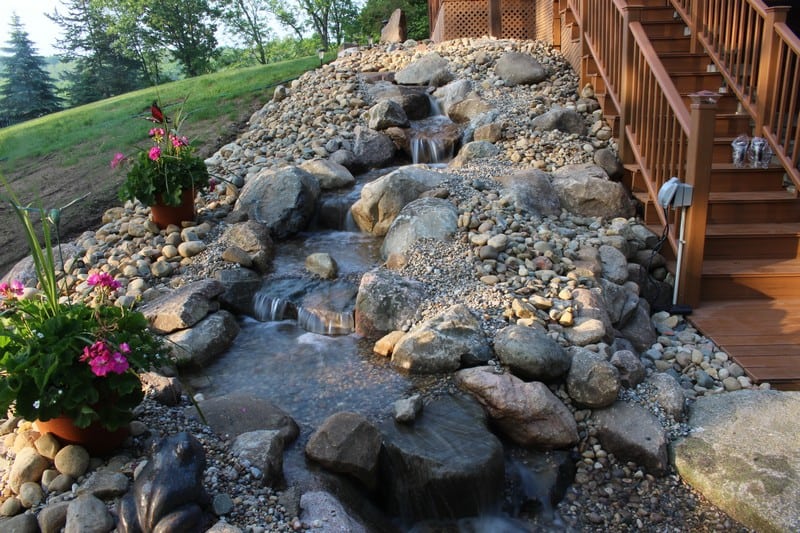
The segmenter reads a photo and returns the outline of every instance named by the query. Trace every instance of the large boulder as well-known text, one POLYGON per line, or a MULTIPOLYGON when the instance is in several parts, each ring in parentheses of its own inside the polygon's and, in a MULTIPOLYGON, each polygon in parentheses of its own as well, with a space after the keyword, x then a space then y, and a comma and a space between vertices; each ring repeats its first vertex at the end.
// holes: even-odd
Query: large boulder
POLYGON ((613 326, 600 290, 580 288, 573 291, 572 296, 576 313, 574 324, 564 330, 564 335, 571 344, 581 346, 603 342, 609 343, 613 341, 613 326))
POLYGON ((553 172, 553 184, 558 194, 562 207, 575 214, 583 216, 597 216, 606 218, 627 217, 633 216, 634 208, 626 191, 620 183, 610 181, 604 170, 596 165, 567 165, 553 172))
POLYGON ((501 330, 495 335, 494 344, 494 350, 500 362, 509 367, 513 373, 527 380, 550 381, 562 378, 568 372, 571 362, 571 358, 564 348, 544 332, 537 329, 519 325, 509 325, 501 330))
POLYGON ((434 81, 433 85, 442 85, 453 79, 453 76, 449 69, 449 61, 437 53, 431 52, 402 69, 395 74, 395 82, 401 85, 431 85, 434 81))
POLYGON ((325 159, 315 159, 301 164, 299 167, 315 176, 319 182, 321 190, 332 190, 347 187, 352 187, 355 183, 355 179, 351 172, 344 166, 336 162, 325 159))
POLYGON ((606 407, 612 404, 616 399, 621 385, 619 373, 614 365, 609 362, 602 356, 583 348, 573 348, 572 362, 566 381, 568 394, 577 404, 592 408, 606 407))
POLYGON ((448 115, 449 110, 452 106, 468 97, 473 91, 473 86, 471 81, 463 78, 459 78, 437 89, 433 94, 439 103, 443 114, 448 115))
POLYGON ((389 420, 380 426, 384 439, 384 447, 381 454, 379 490, 386 510, 397 517, 407 526, 425 519, 445 519, 473 516, 494 507, 502 491, 504 476, 503 448, 501 442, 486 428, 486 417, 481 406, 472 398, 460 395, 441 397, 429 403, 411 426, 389 420))
POLYGON ((551 110, 533 119, 532 124, 534 130, 550 131, 557 130, 565 133, 581 135, 586 135, 586 124, 582 115, 575 111, 570 109, 565 109, 555 105, 551 110))
MULTIPOLYGON (((269 400, 250 395, 234 393, 204 400, 198 404, 204 420, 217 435, 228 435, 233 438, 245 433, 262 430, 278 430, 285 446, 295 440, 299 434, 299 428, 294 420, 278 406, 269 400)), ((186 409, 186 415, 194 419, 199 419, 200 415, 194 406, 186 409)))
POLYGON ((425 299, 424 285, 417 281, 406 278, 395 272, 381 268, 376 268, 362 276, 356 299, 355 310, 355 327, 356 333, 373 340, 377 339, 392 331, 401 329, 406 322, 415 316, 417 308, 425 299))
POLYGON ((354 165, 359 168, 369 169, 386 167, 395 157, 396 151, 396 147, 391 138, 384 134, 358 125, 355 129, 355 137, 353 149, 354 159, 355 157, 354 165))
POLYGON ((306 456, 331 471, 352 476, 371 490, 376 487, 378 460, 382 439, 379 430, 361 414, 346 412, 339 412, 328 417, 309 439, 305 448, 306 456))
POLYGON ((635 309, 626 322, 620 330, 621 335, 626 339, 630 341, 635 348, 640 352, 647 351, 653 344, 657 342, 657 334, 650 318, 650 306, 647 300, 640 298, 635 309))
POLYGON ((207 365, 230 347, 240 330, 236 317, 228 311, 220 310, 207 316, 193 327, 175 332, 167 336, 172 348, 172 352, 176 362, 180 366, 191 366, 195 368, 201 368, 207 365))
POLYGON ((381 255, 384 260, 392 256, 403 256, 419 239, 430 239, 445 241, 458 230, 458 210, 451 201, 429 197, 415 200, 406 205, 392 222, 381 247, 381 255))
POLYGON ((381 100, 390 100, 397 103, 401 106, 409 120, 419 120, 428 117, 431 113, 431 102, 427 93, 419 88, 397 85, 387 81, 379 81, 365 85, 367 93, 371 100, 377 102, 381 100))
POLYGON ((495 68, 495 73, 508 86, 523 85, 528 85, 538 83, 546 79, 548 75, 547 71, 532 55, 515 52, 507 52, 496 61, 495 68))
POLYGON ((392 355, 392 365, 415 374, 426 374, 455 371, 462 366, 472 366, 486 363, 491 359, 492 353, 489 343, 481 329, 480 324, 467 307, 462 304, 455 304, 439 315, 416 326, 395 345, 392 355))
POLYGON ((274 486, 283 481, 283 454, 285 445, 283 436, 279 430, 260 430, 243 433, 237 436, 231 446, 231 452, 241 460, 246 461, 259 470, 264 484, 270 486, 274 486))
POLYGON ((447 116, 456 123, 466 123, 471 121, 477 117, 485 115, 493 109, 490 104, 476 96, 471 96, 453 103, 448 106, 447 116))
POLYGON ((573 415, 565 405, 541 382, 525 382, 509 373, 496 373, 493 367, 485 366, 461 370, 455 374, 455 381, 458 386, 473 394, 486 409, 495 426, 506 436, 516 443, 526 447, 534 447, 546 449, 569 447, 578 442, 577 425, 573 415))
POLYGON ((649 472, 655 475, 661 475, 665 473, 667 466, 667 437, 657 418, 642 406, 621 401, 617 401, 608 408, 594 410, 591 420, 596 430, 596 435, 605 450, 615 454, 617 458, 623 461, 631 461, 646 468, 649 472))
POLYGON ((425 192, 439 186, 442 182, 443 176, 422 166, 409 166, 403 167, 365 185, 362 189, 360 199, 355 202, 351 208, 351 212, 356 223, 361 230, 377 236, 382 236, 386 234, 391 224, 405 205, 416 199, 425 192))
POLYGON ((486 159, 494 157, 500 153, 500 149, 495 145, 487 141, 472 141, 463 146, 456 157, 448 165, 453 168, 459 168, 468 162, 477 159, 486 159))
POLYGON ((509 199, 517 209, 545 216, 558 216, 561 212, 561 204, 557 193, 552 184, 549 174, 540 170, 532 169, 494 177, 503 187, 502 196, 509 199))
POLYGON ((240 193, 234 208, 234 212, 245 212, 249 218, 266 226, 274 237, 281 239, 291 236, 305 229, 313 216, 320 193, 319 181, 314 176, 298 167, 289 166, 276 171, 269 169, 263 170, 247 181, 240 193))
POLYGON ((248 220, 243 222, 231 224, 225 229, 222 240, 246 253, 255 269, 262 274, 268 272, 271 267, 274 254, 274 244, 267 227, 253 220, 248 220))
POLYGON ((407 31, 406 18, 404 12, 398 8, 393 11, 388 21, 381 30, 380 43, 401 43, 405 41, 407 36, 407 31))
POLYGON ((217 280, 206 279, 188 284, 176 290, 168 292, 152 300, 141 306, 140 310, 150 322, 152 328, 158 333, 170 333, 180 329, 190 328, 199 322, 210 313, 218 310, 219 305, 216 299, 225 289, 217 280))
POLYGON ((394 101, 390 100, 380 100, 367 111, 368 127, 376 131, 385 130, 392 127, 397 127, 404 128, 410 125, 409 120, 401 105, 394 101))
POLYGON ((797 451, 800 447, 800 392, 787 392, 760 390, 743 390, 734 392, 700 397, 690 408, 689 425, 695 429, 690 435, 676 441, 672 446, 675 467, 682 478, 712 503, 746 526, 758 531, 800 531, 800 456, 797 451))
POLYGON ((224 288, 224 292, 217 297, 221 307, 235 314, 253 314, 253 296, 261 287, 263 283, 263 278, 257 273, 252 270, 245 268, 240 268, 236 269, 225 269, 217 270, 214 274, 214 279, 220 282, 224 288))

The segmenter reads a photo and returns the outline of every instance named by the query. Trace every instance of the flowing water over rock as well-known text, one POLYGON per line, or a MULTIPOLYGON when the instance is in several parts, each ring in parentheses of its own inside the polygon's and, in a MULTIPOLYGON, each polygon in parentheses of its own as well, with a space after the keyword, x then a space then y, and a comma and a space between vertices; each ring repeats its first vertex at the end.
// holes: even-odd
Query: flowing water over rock
POLYGON ((431 115, 424 119, 411 122, 411 132, 409 138, 410 149, 413 164, 426 163, 433 165, 443 164, 453 158, 461 134, 460 127, 451 121, 449 117, 443 114, 435 98, 429 97, 431 104, 431 115))

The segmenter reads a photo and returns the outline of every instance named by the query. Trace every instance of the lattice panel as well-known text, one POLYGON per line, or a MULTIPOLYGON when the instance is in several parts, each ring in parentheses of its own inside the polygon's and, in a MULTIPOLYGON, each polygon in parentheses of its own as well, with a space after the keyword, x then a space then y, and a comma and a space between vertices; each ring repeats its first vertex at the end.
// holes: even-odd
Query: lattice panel
POLYGON ((488 20, 488 2, 485 0, 457 0, 455 1, 447 1, 442 4, 442 10, 444 10, 444 27, 443 36, 444 40, 449 40, 464 37, 480 37, 489 33, 488 20))
POLYGON ((561 51, 565 58, 570 64, 576 72, 581 72, 581 47, 579 42, 572 39, 572 35, 573 29, 571 24, 563 24, 563 18, 562 20, 561 51))
POLYGON ((535 38, 535 20, 534 5, 531 0, 501 0, 501 38, 531 39, 535 38))
POLYGON ((536 2, 535 11, 535 29, 534 38, 549 43, 554 43, 553 35, 554 17, 554 3, 550 0, 536 2))

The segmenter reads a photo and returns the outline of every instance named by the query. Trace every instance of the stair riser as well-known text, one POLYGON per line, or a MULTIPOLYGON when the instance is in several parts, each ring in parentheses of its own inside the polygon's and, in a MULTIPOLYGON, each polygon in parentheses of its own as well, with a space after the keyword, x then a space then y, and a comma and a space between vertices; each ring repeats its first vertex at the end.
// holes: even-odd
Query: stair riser
POLYGON ((704 250, 704 256, 706 260, 730 259, 766 259, 773 258, 777 260, 786 259, 795 259, 799 257, 798 252, 800 248, 800 240, 797 235, 767 236, 760 235, 756 236, 716 237, 707 237, 704 250))
MULTIPOLYGON (((732 93, 720 94, 720 97, 717 103, 717 112, 723 114, 731 114, 736 113, 739 108, 739 101, 732 93)), ((682 99, 687 108, 690 108, 692 100, 688 93, 682 93, 682 99)))
POLYGON ((688 52, 690 43, 689 38, 679 37, 674 38, 657 38, 650 40, 656 53, 673 52, 688 52))
POLYGON ((681 75, 673 75, 671 78, 678 91, 682 93, 687 93, 705 90, 717 92, 721 85, 723 80, 720 74, 699 74, 693 75, 689 74, 681 75))
POLYGON ((735 137, 741 134, 746 134, 752 130, 752 122, 750 117, 746 114, 738 114, 736 115, 729 115, 717 116, 715 122, 715 136, 720 137, 735 137))
POLYGON ((800 298, 800 276, 776 276, 772 277, 754 276, 744 276, 716 277, 703 277, 701 281, 701 300, 710 300, 761 299, 765 298, 782 299, 793 299, 800 298))
POLYGON ((661 7, 657 8, 653 7, 654 8, 646 9, 641 11, 640 19, 642 23, 654 23, 658 22, 665 23, 672 23, 679 19, 674 18, 675 10, 667 7, 661 7))
POLYGON ((709 203, 707 224, 729 224, 738 223, 742 224, 771 222, 769 223, 796 222, 800 221, 800 203, 792 199, 754 203, 721 201, 709 203))
POLYGON ((683 22, 671 20, 664 22, 645 23, 644 25, 645 31, 650 38, 657 37, 677 37, 682 38, 685 36, 686 26, 683 22))
POLYGON ((705 55, 699 56, 688 55, 684 56, 662 56, 661 59, 662 64, 668 73, 695 72, 706 72, 711 60, 705 55))
POLYGON ((753 170, 747 169, 742 171, 734 170, 712 170, 711 181, 711 192, 779 191, 783 189, 783 170, 753 170))

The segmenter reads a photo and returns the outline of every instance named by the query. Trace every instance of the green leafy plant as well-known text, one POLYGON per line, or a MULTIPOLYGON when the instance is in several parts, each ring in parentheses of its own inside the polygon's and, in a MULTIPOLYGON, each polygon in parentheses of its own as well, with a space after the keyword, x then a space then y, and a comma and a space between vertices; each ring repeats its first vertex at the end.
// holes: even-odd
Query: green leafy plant
POLYGON ((140 150, 133 156, 129 157, 117 152, 110 164, 114 168, 129 161, 130 166, 125 181, 118 192, 121 201, 138 199, 144 205, 153 205, 158 202, 174 206, 180 205, 184 191, 200 191, 210 185, 210 176, 203 160, 195 154, 195 149, 186 137, 180 134, 179 130, 184 118, 182 108, 175 114, 174 121, 163 114, 156 101, 152 103, 150 121, 155 124, 148 132, 151 141, 149 148, 140 150))
POLYGON ((74 303, 59 290, 51 238, 58 221, 59 211, 21 206, 5 180, 0 177, 10 194, 10 203, 24 227, 40 288, 25 287, 17 280, 0 284, 0 412, 12 410, 14 414, 32 421, 63 417, 71 418, 77 427, 86 427, 95 422, 112 431, 130 422, 133 417, 132 410, 144 398, 139 374, 163 362, 161 340, 149 330, 147 320, 141 313, 113 305, 110 301, 120 285, 108 272, 94 272, 85 281, 92 289, 90 301, 74 303), (37 213, 41 218, 44 247, 39 242, 30 213, 37 213))

